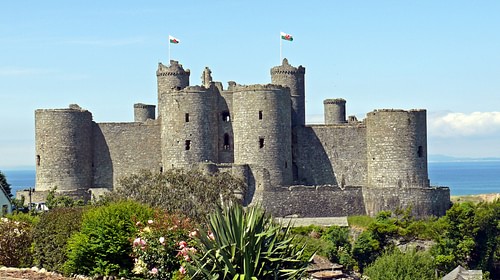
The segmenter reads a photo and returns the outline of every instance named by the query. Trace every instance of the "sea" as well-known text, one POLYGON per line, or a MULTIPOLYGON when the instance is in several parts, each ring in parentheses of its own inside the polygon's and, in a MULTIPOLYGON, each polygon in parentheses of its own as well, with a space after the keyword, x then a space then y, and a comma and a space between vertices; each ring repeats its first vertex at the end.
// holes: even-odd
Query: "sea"
MULTIPOLYGON (((428 169, 430 181, 432 186, 446 186, 450 188, 451 195, 470 195, 477 194, 500 193, 500 161, 458 161, 454 162, 429 162, 428 169)), ((16 191, 35 187, 35 169, 27 169, 25 170, 2 170, 6 177, 7 181, 11 185, 14 196, 16 191)))

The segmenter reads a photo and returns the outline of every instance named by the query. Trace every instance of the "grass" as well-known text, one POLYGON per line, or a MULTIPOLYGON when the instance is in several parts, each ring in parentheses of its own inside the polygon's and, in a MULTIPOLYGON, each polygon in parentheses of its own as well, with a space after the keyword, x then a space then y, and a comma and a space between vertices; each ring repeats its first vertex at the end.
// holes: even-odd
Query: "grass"
POLYGON ((348 223, 350 227, 355 227, 365 229, 369 226, 370 223, 374 221, 374 218, 369 216, 364 215, 362 216, 348 216, 348 223))

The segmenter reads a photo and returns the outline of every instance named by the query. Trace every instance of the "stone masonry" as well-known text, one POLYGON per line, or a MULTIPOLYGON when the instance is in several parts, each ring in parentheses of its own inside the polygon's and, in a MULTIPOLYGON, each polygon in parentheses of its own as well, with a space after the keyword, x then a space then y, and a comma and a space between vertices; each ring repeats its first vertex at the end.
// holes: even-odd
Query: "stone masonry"
POLYGON ((379 211, 411 207, 416 216, 443 215, 450 204, 449 188, 431 188, 427 172, 426 110, 378 110, 368 113, 365 120, 359 121, 353 116, 346 118, 346 99, 325 99, 325 125, 305 125, 305 67, 292 67, 285 58, 282 64, 271 69, 271 84, 259 85, 239 85, 231 81, 225 90, 220 82, 213 82, 209 67, 203 71, 201 86, 189 86, 190 71, 174 60, 167 66, 160 63, 156 72, 158 84, 158 106, 139 103, 134 105, 134 122, 122 123, 97 123, 92 120, 92 114, 75 104, 66 109, 38 109, 35 113, 36 163, 36 191, 42 193, 56 187, 59 192, 84 196, 90 193, 115 188, 119 178, 143 170, 158 172, 171 168, 201 168, 209 172, 229 172, 242 178, 248 185, 243 204, 259 203, 276 216, 323 217, 367 214, 374 215, 379 211))

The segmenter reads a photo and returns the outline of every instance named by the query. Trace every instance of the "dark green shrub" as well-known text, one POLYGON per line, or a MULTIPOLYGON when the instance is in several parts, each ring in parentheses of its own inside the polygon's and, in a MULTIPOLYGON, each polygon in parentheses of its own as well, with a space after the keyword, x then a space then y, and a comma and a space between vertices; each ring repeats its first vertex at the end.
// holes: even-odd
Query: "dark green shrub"
POLYGON ((81 220, 82 220, 83 208, 79 207, 73 208, 56 208, 44 213, 40 217, 40 221, 35 228, 34 235, 34 253, 35 263, 38 267, 42 268, 42 267, 50 271, 55 271, 62 272, 62 266, 67 259, 66 255, 67 245, 67 241, 72 234, 80 230, 81 220))
POLYGON ((146 171, 123 178, 119 181, 120 187, 113 192, 109 194, 108 199, 112 198, 132 199, 149 205, 153 207, 158 207, 166 210, 172 213, 179 213, 190 218, 195 221, 205 221, 206 218, 215 208, 220 207, 221 201, 237 203, 238 200, 234 192, 241 192, 244 188, 244 182, 235 178, 228 173, 224 173, 206 174, 198 170, 170 169, 160 173, 154 173, 146 171))
POLYGON ((304 272, 307 262, 302 261, 303 248, 298 248, 293 242, 294 238, 291 234, 289 226, 282 230, 281 225, 273 223, 272 217, 267 216, 262 208, 250 207, 245 210, 239 205, 235 205, 216 212, 210 215, 209 233, 203 232, 199 233, 198 254, 193 255, 193 262, 188 264, 188 271, 193 279, 237 279, 241 280, 260 279, 264 280, 271 279, 299 279, 304 272))
POLYGON ((365 270, 365 275, 369 276, 371 280, 386 280, 390 279, 407 280, 417 280, 424 279, 429 280, 436 279, 434 262, 432 256, 427 252, 422 252, 410 251, 406 253, 402 253, 398 248, 394 250, 386 253, 378 258, 369 266, 365 270))
POLYGON ((133 261, 131 257, 132 249, 131 241, 134 237, 136 229, 133 219, 140 220, 146 220, 153 215, 153 210, 147 206, 135 202, 127 201, 117 202, 91 209, 84 213, 80 231, 72 235, 68 241, 68 259, 64 266, 65 272, 69 274, 74 273, 88 275, 125 275, 129 274, 133 266, 133 261))
POLYGON ((373 262, 379 255, 381 251, 381 247, 379 241, 374 238, 373 234, 369 231, 363 231, 358 238, 354 244, 352 251, 352 255, 358 264, 358 268, 362 271, 364 267, 373 262))
POLYGON ((16 221, 6 218, 0 218, 0 265, 15 267, 30 267, 32 264, 31 248, 33 225, 28 223, 16 221))

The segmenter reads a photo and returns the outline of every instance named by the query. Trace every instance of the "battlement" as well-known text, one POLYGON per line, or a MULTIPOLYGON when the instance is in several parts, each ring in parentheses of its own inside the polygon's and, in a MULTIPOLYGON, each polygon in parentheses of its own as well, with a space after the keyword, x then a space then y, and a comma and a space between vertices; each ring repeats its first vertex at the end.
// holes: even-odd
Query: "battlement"
POLYGON ((305 68, 301 66, 295 67, 289 64, 287 59, 285 58, 284 57, 282 64, 283 65, 273 67, 271 70, 271 75, 280 74, 289 74, 287 75, 294 74, 305 74, 305 68))
POLYGON ((190 74, 190 70, 188 69, 184 70, 183 66, 176 61, 175 60, 171 60, 169 66, 164 66, 161 62, 158 64, 158 68, 157 73, 156 71, 157 76, 189 76, 190 74))
POLYGON ((155 108, 157 106, 153 105, 146 104, 140 103, 136 103, 135 105, 134 103, 134 108, 143 109, 151 108, 155 108))
POLYGON ((346 102, 346 100, 341 98, 338 98, 334 99, 325 99, 323 102, 323 104, 345 104, 346 102))
POLYGON ((232 90, 235 91, 263 91, 263 90, 267 91, 272 90, 270 91, 279 90, 287 90, 287 88, 280 85, 270 84, 256 84, 254 85, 236 85, 232 87, 232 90))

